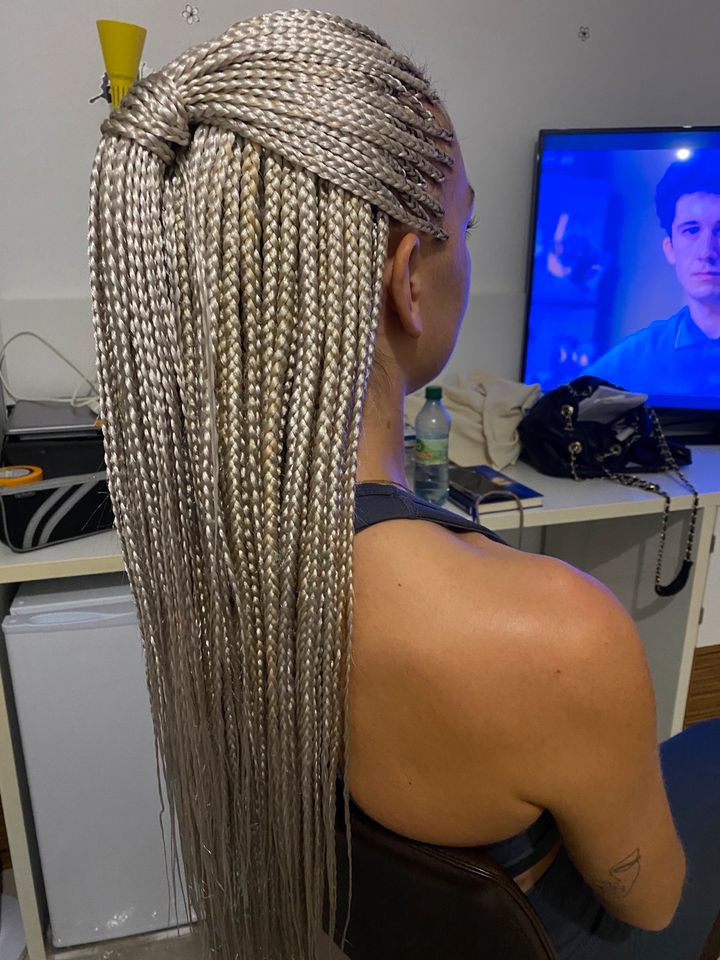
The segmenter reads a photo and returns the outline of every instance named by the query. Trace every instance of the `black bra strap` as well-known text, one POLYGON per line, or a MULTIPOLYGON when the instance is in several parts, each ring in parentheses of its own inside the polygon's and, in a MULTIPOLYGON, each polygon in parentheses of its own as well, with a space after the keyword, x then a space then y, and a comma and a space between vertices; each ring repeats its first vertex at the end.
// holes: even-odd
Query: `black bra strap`
POLYGON ((496 542, 505 544, 504 540, 494 532, 470 520, 430 503, 399 487, 377 483, 361 483, 356 486, 355 515, 355 532, 357 533, 375 524, 394 519, 413 519, 431 521, 452 530, 479 532, 496 542))

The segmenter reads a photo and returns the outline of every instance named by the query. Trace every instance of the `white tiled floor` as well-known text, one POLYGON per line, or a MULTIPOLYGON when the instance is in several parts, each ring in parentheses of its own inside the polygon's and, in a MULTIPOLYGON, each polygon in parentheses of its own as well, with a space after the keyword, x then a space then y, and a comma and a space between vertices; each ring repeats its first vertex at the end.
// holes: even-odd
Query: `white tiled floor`
MULTIPOLYGON (((181 935, 174 933, 155 934, 144 937, 130 937, 123 940, 106 941, 102 944, 78 949, 65 949, 58 953, 49 955, 57 960, 200 960, 197 938, 191 933, 186 932, 181 935)), ((347 960, 346 956, 333 944, 329 944, 328 938, 322 933, 323 942, 331 946, 330 954, 326 954, 327 960, 347 960)))
MULTIPOLYGON (((61 951, 48 952, 48 960, 200 960, 198 940, 190 928, 184 927, 176 930, 106 941, 93 945, 75 948, 66 948, 61 951)), ((321 941, 330 947, 330 953, 325 955, 327 960, 347 960, 346 956, 329 940, 325 934, 321 933, 321 941)), ((12 870, 3 871, 3 893, 14 897, 16 893, 12 870)))
POLYGON ((73 949, 65 949, 49 956, 70 960, 200 960, 196 937, 188 932, 180 933, 174 931, 169 934, 157 934, 106 941, 95 945, 73 949))

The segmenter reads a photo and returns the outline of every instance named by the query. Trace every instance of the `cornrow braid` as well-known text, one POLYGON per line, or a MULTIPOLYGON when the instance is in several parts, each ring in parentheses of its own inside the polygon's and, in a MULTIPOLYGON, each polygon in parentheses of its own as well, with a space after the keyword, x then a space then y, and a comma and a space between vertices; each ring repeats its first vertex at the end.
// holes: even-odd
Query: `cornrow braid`
POLYGON ((353 518, 360 425, 379 321, 390 217, 439 240, 447 239, 437 185, 450 167, 452 134, 430 109, 440 102, 422 71, 370 30, 342 17, 295 9, 238 22, 219 38, 190 49, 160 71, 136 83, 104 124, 91 178, 89 232, 90 286, 109 491, 142 637, 156 744, 158 779, 166 795, 171 827, 172 896, 195 918, 204 952, 218 960, 317 960, 323 908, 329 904, 330 939, 336 938, 337 882, 335 837, 336 785, 342 759, 350 879, 343 944, 351 905, 352 869, 348 790, 353 518))

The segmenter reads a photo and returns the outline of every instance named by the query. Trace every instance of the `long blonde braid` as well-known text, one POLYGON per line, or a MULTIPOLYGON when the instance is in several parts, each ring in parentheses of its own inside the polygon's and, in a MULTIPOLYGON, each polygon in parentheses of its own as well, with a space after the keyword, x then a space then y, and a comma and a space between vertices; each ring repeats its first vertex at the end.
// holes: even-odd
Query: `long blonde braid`
POLYGON ((218 960, 316 960, 325 892, 329 893, 331 938, 337 906, 334 824, 340 749, 344 749, 345 815, 349 820, 347 773, 349 758, 348 690, 351 658, 353 510, 360 419, 374 352, 390 218, 444 241, 443 210, 435 187, 453 161, 446 147, 454 137, 429 108, 439 101, 422 71, 362 25, 331 15, 297 9, 248 19, 134 85, 104 126, 92 173, 89 233, 94 328, 109 488, 145 651, 148 688, 173 833, 178 830, 190 905, 198 918, 204 946, 218 960))

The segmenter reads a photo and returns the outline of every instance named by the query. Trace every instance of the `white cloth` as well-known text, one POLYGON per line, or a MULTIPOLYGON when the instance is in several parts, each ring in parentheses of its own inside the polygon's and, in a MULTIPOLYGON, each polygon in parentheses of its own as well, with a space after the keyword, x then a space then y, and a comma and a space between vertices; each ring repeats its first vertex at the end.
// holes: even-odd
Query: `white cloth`
MULTIPOLYGON (((449 441, 449 459, 462 466, 488 464, 499 470, 517 461, 521 450, 517 427, 524 415, 539 398, 541 393, 539 384, 530 385, 509 380, 479 369, 473 369, 464 374, 457 374, 443 385, 443 402, 452 419, 449 441)), ((405 418, 412 425, 425 400, 424 390, 406 397, 405 418)))

